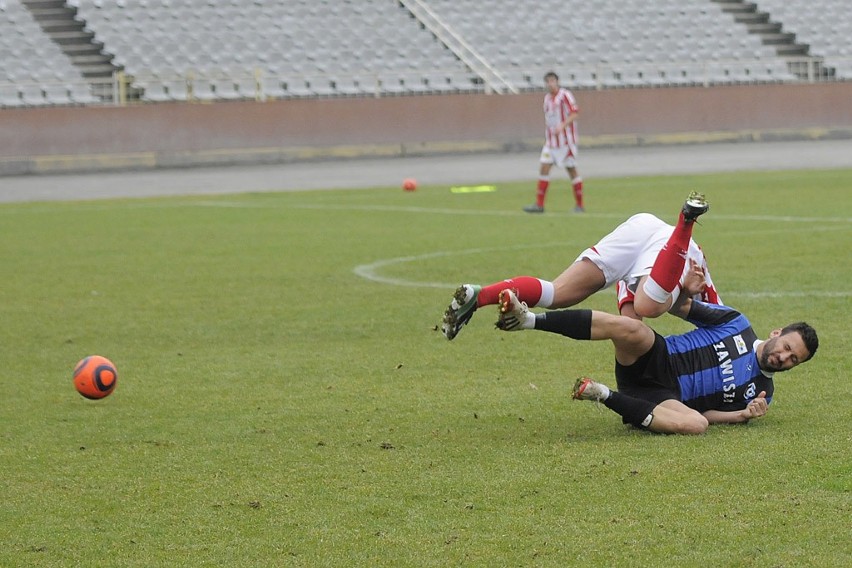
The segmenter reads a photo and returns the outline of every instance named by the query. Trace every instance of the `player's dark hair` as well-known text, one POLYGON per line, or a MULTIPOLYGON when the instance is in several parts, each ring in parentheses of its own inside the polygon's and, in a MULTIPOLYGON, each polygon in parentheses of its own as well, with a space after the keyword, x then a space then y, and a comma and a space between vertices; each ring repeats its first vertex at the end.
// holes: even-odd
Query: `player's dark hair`
POLYGON ((558 75, 553 71, 548 71, 544 76, 544 80, 547 82, 548 78, 552 77, 558 81, 559 79, 558 75))
POLYGON ((818 348, 819 341, 815 329, 805 322, 798 322, 786 326, 781 331, 781 336, 786 335, 784 334, 795 332, 799 333, 802 338, 805 345, 809 352, 809 355, 803 362, 810 360, 813 356, 818 348))

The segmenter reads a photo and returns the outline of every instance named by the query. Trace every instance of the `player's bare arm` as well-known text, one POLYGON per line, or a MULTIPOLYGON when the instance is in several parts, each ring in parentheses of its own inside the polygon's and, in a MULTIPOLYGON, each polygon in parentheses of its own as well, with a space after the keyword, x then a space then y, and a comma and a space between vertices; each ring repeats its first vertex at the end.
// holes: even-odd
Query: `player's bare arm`
POLYGON ((726 411, 710 410, 703 413, 704 416, 710 424, 732 424, 745 423, 754 418, 758 418, 764 416, 768 410, 768 404, 765 391, 761 391, 758 397, 749 402, 745 409, 738 411, 726 411))

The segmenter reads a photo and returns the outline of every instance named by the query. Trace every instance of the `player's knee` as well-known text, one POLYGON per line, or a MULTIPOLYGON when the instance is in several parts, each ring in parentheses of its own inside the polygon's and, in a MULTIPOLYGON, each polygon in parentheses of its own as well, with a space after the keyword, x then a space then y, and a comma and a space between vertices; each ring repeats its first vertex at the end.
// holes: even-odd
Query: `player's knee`
POLYGON ((637 294, 633 304, 633 310, 638 317, 645 318, 656 318, 667 312, 667 306, 653 300, 642 294, 637 294))
POLYGON ((678 424, 676 426, 676 431, 681 434, 692 435, 697 435, 704 434, 707 430, 709 426, 708 420, 702 415, 696 412, 694 415, 685 415, 678 420, 678 424))
POLYGON ((619 330, 619 338, 624 341, 630 343, 635 343, 644 340, 650 329, 640 320, 631 318, 627 316, 622 316, 618 318, 617 323, 619 330))
POLYGON ((634 319, 639 320, 643 319, 634 311, 633 302, 628 302, 619 306, 619 311, 620 315, 634 319))

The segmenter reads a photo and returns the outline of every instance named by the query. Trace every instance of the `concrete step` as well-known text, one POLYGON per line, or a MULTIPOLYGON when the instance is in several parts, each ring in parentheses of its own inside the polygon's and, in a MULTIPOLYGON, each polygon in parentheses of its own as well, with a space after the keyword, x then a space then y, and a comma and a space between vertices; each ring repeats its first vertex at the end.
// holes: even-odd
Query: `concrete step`
POLYGON ((68 56, 81 55, 92 55, 101 54, 103 49, 103 44, 96 41, 92 42, 65 45, 63 50, 68 56))
POLYGON ((67 17, 67 11, 63 8, 35 8, 29 10, 30 12, 37 21, 53 19, 62 19, 67 17))
POLYGON ((746 26, 749 32, 755 34, 767 34, 780 33, 783 28, 782 24, 775 22, 763 22, 759 23, 751 23, 746 26))
POLYGON ((85 27, 83 23, 75 20, 61 19, 51 19, 47 20, 41 20, 39 23, 44 31, 50 35, 55 32, 63 32, 82 31, 85 27))
POLYGON ((750 2, 720 2, 723 12, 737 14, 757 11, 757 4, 750 2))
POLYGON ((782 57, 797 57, 808 56, 810 47, 808 44, 791 43, 793 44, 776 45, 774 46, 778 55, 782 57))
POLYGON ((778 33, 772 33, 762 34, 762 40, 764 45, 780 46, 781 45, 794 44, 797 36, 793 33, 787 32, 780 32, 778 33))
POLYGON ((85 78, 111 78, 116 69, 112 64, 105 64, 81 65, 77 67, 85 78))
POLYGON ((77 66, 84 66, 88 65, 109 63, 109 57, 99 53, 95 54, 75 55, 70 56, 71 61, 77 66))
POLYGON ((45 9, 59 9, 65 6, 65 0, 22 0, 22 3, 30 9, 34 9, 38 10, 45 9))
POLYGON ((745 13, 737 14, 734 18, 735 22, 748 25, 767 23, 770 21, 770 14, 763 12, 747 12, 745 13))
POLYGON ((90 31, 78 30, 80 31, 74 31, 58 32, 51 34, 51 38, 58 44, 62 46, 70 44, 77 44, 83 42, 90 43, 94 37, 94 33, 90 31))

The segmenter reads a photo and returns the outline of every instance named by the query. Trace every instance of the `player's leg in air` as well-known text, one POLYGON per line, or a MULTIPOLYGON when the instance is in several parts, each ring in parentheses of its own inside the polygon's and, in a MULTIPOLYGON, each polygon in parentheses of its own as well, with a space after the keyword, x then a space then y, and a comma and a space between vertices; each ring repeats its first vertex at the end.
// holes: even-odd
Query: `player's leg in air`
MULTIPOLYGON (((570 307, 581 302, 596 292, 628 276, 640 254, 641 247, 652 241, 652 235, 661 231, 668 232, 672 228, 651 214, 637 214, 626 221, 592 247, 585 250, 565 271, 552 281, 530 276, 519 276, 484 286, 465 284, 457 289, 452 300, 443 317, 442 330, 447 339, 452 340, 469 321, 478 307, 498 304, 499 293, 505 289, 513 289, 521 300, 530 306, 553 309, 570 307)), ((648 260, 649 267, 653 259, 648 260)))
POLYGON ((636 289, 633 307, 636 314, 641 317, 657 317, 669 310, 676 301, 683 288, 685 271, 687 267, 686 259, 690 258, 690 244, 697 248, 691 240, 693 227, 697 218, 709 210, 709 205, 703 195, 693 191, 684 204, 677 223, 668 240, 659 252, 647 277, 643 277, 636 289))
POLYGON ((479 307, 498 304, 500 292, 505 289, 512 289, 529 305, 534 307, 551 308, 570 307, 584 300, 606 286, 606 280, 601 269, 588 259, 581 259, 576 262, 553 282, 530 276, 519 276, 485 286, 470 284, 464 284, 455 291, 452 302, 445 311, 442 323, 442 332, 451 341, 469 321, 479 307))

